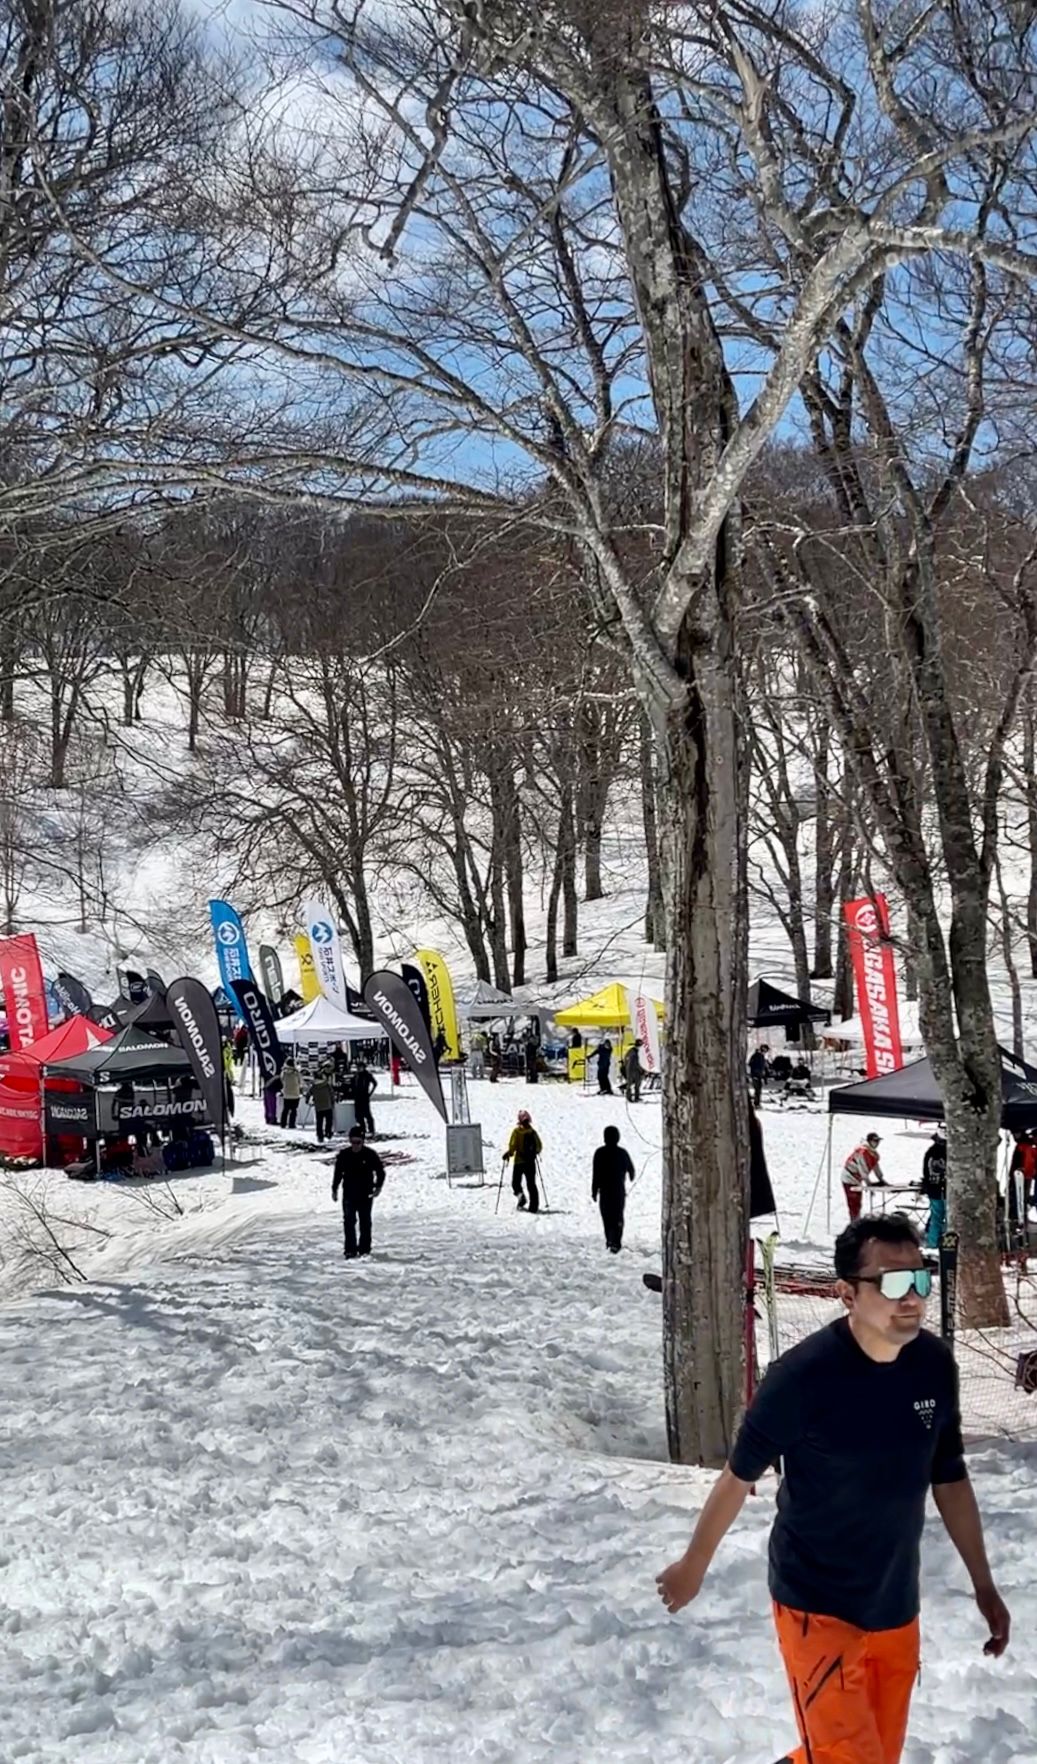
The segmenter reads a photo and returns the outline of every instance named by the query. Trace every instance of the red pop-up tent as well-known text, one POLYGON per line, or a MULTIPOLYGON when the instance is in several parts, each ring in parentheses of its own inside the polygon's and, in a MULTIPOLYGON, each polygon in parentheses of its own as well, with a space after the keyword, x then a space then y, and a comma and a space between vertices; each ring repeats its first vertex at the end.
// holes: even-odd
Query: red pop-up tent
MULTIPOLYGON (((41 1113, 41 1086, 43 1065, 51 1062, 80 1055, 109 1041, 112 1033, 83 1016, 74 1016, 25 1049, 0 1055, 0 1153, 9 1157, 42 1158, 44 1150, 41 1113)), ((74 1082, 67 1087, 74 1090, 74 1082)))

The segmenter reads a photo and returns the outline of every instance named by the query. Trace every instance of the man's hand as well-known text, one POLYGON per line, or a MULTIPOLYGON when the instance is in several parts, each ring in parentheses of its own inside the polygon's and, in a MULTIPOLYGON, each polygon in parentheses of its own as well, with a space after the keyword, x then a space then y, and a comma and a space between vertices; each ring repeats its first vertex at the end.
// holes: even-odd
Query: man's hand
POLYGON ((976 1588, 976 1603, 991 1632, 983 1650, 985 1655, 997 1658, 1003 1655, 1009 1644, 1011 1624, 1010 1614, 995 1586, 992 1584, 976 1588))
POLYGON ((675 1614, 695 1599, 700 1591, 703 1577, 700 1569, 685 1556, 662 1571, 656 1578, 657 1589, 665 1607, 670 1614, 675 1614))

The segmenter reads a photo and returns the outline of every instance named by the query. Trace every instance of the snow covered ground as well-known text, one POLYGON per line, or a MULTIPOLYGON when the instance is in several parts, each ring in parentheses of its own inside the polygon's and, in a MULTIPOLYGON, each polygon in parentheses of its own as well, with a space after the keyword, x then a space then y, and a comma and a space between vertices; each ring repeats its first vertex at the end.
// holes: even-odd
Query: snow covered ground
MULTIPOLYGON (((664 1463, 658 1303, 639 1278, 659 1261, 659 1105, 629 1109, 551 1085, 472 1085, 487 1144, 488 1187, 447 1189, 438 1123, 415 1091, 375 1112, 389 1149, 414 1158, 390 1167, 370 1263, 344 1265, 327 1153, 246 1146, 236 1170, 178 1184, 195 1206, 175 1224, 142 1217, 119 1187, 63 1188, 61 1204, 89 1211, 116 1234, 87 1264, 90 1283, 11 1299, 0 1311, 5 1403, 0 1449, 0 1760, 39 1764, 67 1756, 91 1764, 532 1764, 551 1757, 569 1764, 771 1764, 791 1742, 792 1726, 767 1614, 764 1555, 774 1489, 765 1485, 728 1542, 699 1606, 671 1620, 656 1601, 653 1574, 683 1546, 710 1479, 664 1463), (630 1201, 625 1253, 609 1258, 589 1195, 589 1151, 607 1120, 617 1120, 640 1173, 630 1201), (498 1156, 520 1103, 529 1105, 544 1137, 548 1213, 516 1214, 507 1189, 495 1213, 498 1156)), ((950 1548, 935 1524, 926 1539, 927 1648, 907 1764, 1031 1764, 1037 1723, 1032 1554, 1037 1515, 1037 1448, 985 1449, 973 1461, 995 1563, 1017 1622, 1017 1645, 1001 1664, 983 1659, 981 1628, 950 1548)), ((809 1200, 827 1126, 823 1116, 765 1118, 771 1166, 793 1237, 809 1200)), ((890 1144, 913 1168, 920 1146, 890 1144)))

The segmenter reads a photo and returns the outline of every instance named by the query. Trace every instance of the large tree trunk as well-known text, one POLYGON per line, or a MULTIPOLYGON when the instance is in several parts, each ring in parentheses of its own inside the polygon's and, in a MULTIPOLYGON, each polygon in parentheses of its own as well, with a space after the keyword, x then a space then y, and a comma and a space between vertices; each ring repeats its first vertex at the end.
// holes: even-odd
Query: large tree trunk
POLYGON ((999 926, 1002 957, 1008 977, 1012 1008, 1013 1040, 1013 1052, 1019 1060, 1025 1058, 1022 993, 1013 944, 1010 905, 1004 879, 1003 868, 999 851, 995 859, 995 872, 999 901, 999 926))
POLYGON ((656 785, 652 728, 647 716, 642 710, 639 728, 639 753, 642 817, 646 853, 648 886, 645 919, 645 938, 658 949, 665 949, 665 919, 656 804, 656 785))
POLYGON ((748 1112, 744 1070, 747 967, 744 838, 745 826, 731 657, 713 657, 684 643, 678 666, 687 682, 686 701, 667 716, 661 757, 660 806, 667 834, 667 1057, 664 1067, 663 1286, 665 1374, 669 1446, 675 1461, 720 1466, 731 1448, 733 1427, 744 1402, 746 1373, 743 1284, 747 1220, 748 1112))
POLYGON ((833 978, 833 945, 832 924, 834 897, 833 877, 834 863, 833 819, 828 772, 830 761, 830 731, 827 722, 822 722, 818 732, 814 761, 816 811, 815 834, 815 894, 813 979, 829 979, 833 978))
POLYGON ((1023 764, 1026 793, 1029 853, 1029 884, 1027 906, 1027 930, 1031 977, 1037 978, 1037 776, 1035 772, 1035 712, 1032 686, 1025 696, 1023 715, 1023 764))
POLYGON ((560 854, 563 904, 563 956, 572 957, 578 955, 578 929, 579 901, 577 885, 577 850, 575 820, 571 793, 567 793, 560 854))
POLYGON ((836 945, 835 980, 833 995, 833 1023, 850 1018, 854 1013, 854 976, 845 911, 847 904, 855 897, 856 887, 853 834, 848 813, 844 827, 838 877, 838 894, 839 912, 836 945))

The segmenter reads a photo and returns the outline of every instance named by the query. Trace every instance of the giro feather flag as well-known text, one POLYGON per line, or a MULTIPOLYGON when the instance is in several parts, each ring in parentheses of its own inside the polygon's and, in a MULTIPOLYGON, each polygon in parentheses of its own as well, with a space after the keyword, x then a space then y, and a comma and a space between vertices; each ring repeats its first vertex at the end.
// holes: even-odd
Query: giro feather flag
POLYGON ((382 1024, 444 1121, 449 1121, 429 1033, 413 995, 401 975, 385 970, 374 973, 365 984, 364 997, 375 1019, 382 1024))
POLYGON ((443 1055, 448 1061, 458 1060, 460 1056, 460 1038, 451 978, 444 959, 437 952, 425 949, 417 952, 415 959, 422 971, 427 987, 433 1043, 442 1035, 444 1044, 443 1055))
POLYGON ((299 967, 300 987, 303 1003, 308 1004, 322 995, 317 976, 309 937, 302 932, 294 936, 293 941, 299 967))
POLYGON ((165 1002, 206 1103, 210 1119, 222 1135, 225 1129, 225 1096, 221 1033, 216 1007, 210 993, 200 981, 189 977, 180 977, 171 983, 165 992, 165 1002))
POLYGON ((252 979, 238 979, 232 983, 234 994, 254 1047, 264 1085, 279 1076, 286 1055, 279 1041, 268 1002, 264 994, 252 979))
POLYGON ((339 933, 331 913, 318 899, 312 897, 303 904, 302 917, 309 940, 317 979, 321 991, 328 1000, 344 1012, 349 1011, 339 933))
MULTIPOLYGON (((209 905, 215 944, 222 984, 229 997, 234 998, 232 984, 236 978, 253 978, 243 924, 236 910, 223 900, 210 900, 209 905)), ((241 1015, 240 1008, 235 1001, 235 1007, 241 1015)))
POLYGON ((259 950, 259 961, 264 990, 271 1005, 276 1008, 284 997, 285 989, 281 964, 276 950, 268 944, 261 944, 259 950))
POLYGON ((0 988, 3 992, 7 1019, 10 1050, 16 1052, 30 1046, 47 1034, 49 1025, 43 975, 35 936, 29 933, 0 939, 0 988))
POLYGON ((861 1017, 868 1078, 886 1075, 903 1066, 894 956, 890 940, 890 926, 887 901, 882 894, 847 902, 844 908, 861 1017))

